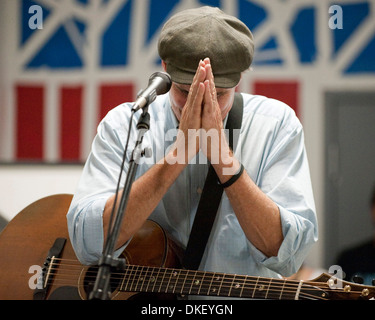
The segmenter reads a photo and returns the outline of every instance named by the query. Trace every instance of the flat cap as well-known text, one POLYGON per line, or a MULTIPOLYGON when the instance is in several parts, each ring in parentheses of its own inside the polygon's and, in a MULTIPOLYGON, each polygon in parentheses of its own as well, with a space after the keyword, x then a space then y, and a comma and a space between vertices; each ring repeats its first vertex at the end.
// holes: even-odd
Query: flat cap
POLYGON ((215 86, 222 88, 230 88, 234 87, 239 83, 242 72, 250 68, 253 59, 254 49, 253 35, 247 26, 237 18, 226 14, 218 8, 205 6, 198 8, 185 10, 178 13, 171 17, 164 25, 161 32, 158 43, 158 51, 161 58, 167 65, 167 71, 174 82, 182 84, 191 84, 200 60, 210 57, 215 80, 215 86))

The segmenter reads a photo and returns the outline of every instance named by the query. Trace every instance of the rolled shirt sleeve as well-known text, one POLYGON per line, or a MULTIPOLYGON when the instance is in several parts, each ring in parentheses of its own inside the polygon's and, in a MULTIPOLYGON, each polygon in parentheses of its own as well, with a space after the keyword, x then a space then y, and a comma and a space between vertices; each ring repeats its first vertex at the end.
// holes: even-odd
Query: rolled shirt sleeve
MULTIPOLYGON (((284 239, 278 252, 277 256, 268 258, 249 242, 250 251, 258 263, 284 276, 289 276, 298 271, 312 246, 318 240, 318 226, 310 176, 308 160, 305 148, 302 126, 291 110, 287 109, 286 114, 280 124, 271 147, 265 156, 264 165, 261 166, 261 174, 259 174, 257 183, 264 193, 278 205, 284 239)), ((276 106, 282 103, 273 101, 276 106)))

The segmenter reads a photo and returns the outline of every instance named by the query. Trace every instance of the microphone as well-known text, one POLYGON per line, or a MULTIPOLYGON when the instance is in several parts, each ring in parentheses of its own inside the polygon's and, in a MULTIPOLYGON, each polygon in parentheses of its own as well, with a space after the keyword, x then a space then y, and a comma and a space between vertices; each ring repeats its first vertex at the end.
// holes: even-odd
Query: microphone
POLYGON ((170 75, 164 72, 155 72, 150 76, 149 81, 147 88, 143 90, 138 94, 137 99, 133 105, 132 111, 136 112, 136 111, 147 106, 155 100, 157 95, 165 94, 170 90, 172 82, 170 75))

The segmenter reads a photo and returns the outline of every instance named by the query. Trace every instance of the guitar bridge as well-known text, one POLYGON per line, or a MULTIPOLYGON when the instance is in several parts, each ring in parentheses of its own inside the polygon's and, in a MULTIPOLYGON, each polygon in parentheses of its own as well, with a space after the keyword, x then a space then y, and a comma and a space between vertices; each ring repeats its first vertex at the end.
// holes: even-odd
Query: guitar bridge
POLYGON ((43 265, 42 272, 38 280, 37 287, 34 291, 33 298, 35 300, 45 300, 49 286, 48 285, 54 277, 55 269, 53 266, 55 259, 59 258, 61 254, 66 242, 66 238, 57 238, 47 254, 47 257, 43 265))

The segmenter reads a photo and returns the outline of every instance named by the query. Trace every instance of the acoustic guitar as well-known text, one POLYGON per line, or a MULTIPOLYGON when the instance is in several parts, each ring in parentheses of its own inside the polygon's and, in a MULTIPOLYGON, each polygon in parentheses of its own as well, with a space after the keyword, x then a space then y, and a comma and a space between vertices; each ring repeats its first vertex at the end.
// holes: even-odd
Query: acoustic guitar
MULTIPOLYGON (((312 281, 303 281, 271 278, 188 270, 181 269, 178 262, 178 249, 161 227, 155 222, 148 220, 133 238, 122 255, 126 262, 125 267, 111 273, 111 299, 172 299, 179 295, 187 295, 287 300, 341 300, 346 299, 355 300, 360 299, 367 300, 375 298, 375 287, 358 284, 336 279, 330 274, 323 274, 312 281)), ((66 299, 87 299, 96 279, 98 266, 84 266, 77 259, 68 237, 66 214, 73 195, 54 195, 34 202, 19 213, 6 227, 0 235, 0 300, 66 299)))

